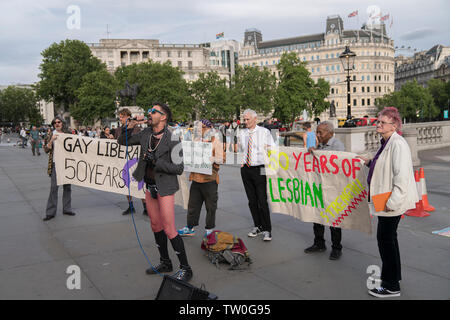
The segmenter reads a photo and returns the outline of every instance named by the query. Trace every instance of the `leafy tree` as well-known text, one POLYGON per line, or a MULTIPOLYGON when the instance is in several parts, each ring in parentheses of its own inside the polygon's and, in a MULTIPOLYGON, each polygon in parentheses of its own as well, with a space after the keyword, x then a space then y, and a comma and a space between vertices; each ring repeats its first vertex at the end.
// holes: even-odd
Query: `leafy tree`
POLYGON ((39 74, 40 80, 37 86, 37 92, 38 96, 45 100, 54 102, 55 108, 60 108, 60 113, 68 111, 69 107, 77 102, 77 98, 76 91, 81 87, 83 76, 93 71, 106 70, 106 66, 97 58, 92 55, 91 51, 87 45, 81 41, 68 39, 59 43, 54 43, 41 53, 43 59, 40 67, 41 73, 39 74))
POLYGON ((195 115, 201 118, 218 119, 230 119, 234 112, 233 106, 231 105, 231 101, 230 89, 228 88, 226 79, 221 79, 219 75, 216 71, 211 71, 207 73, 200 73, 198 79, 190 84, 190 90, 195 102, 195 115))
POLYGON ((15 124, 22 122, 28 121, 33 124, 38 125, 42 124, 43 120, 39 110, 37 97, 33 89, 21 88, 14 86, 8 86, 7 88, 0 92, 0 119, 3 121, 11 121, 15 124))
POLYGON ((450 96, 450 82, 444 82, 438 79, 432 79, 427 82, 427 87, 433 97, 434 102, 436 106, 440 109, 440 118, 443 118, 443 110, 447 110, 449 108, 450 96))
POLYGON ((232 79, 232 102, 239 116, 241 111, 241 110, 249 108, 257 112, 265 114, 270 113, 273 109, 274 98, 276 90, 276 78, 266 67, 262 71, 259 67, 244 66, 246 67, 237 66, 234 77, 232 79))
POLYGON ((322 78, 319 78, 316 84, 312 87, 313 92, 310 105, 307 109, 308 112, 315 117, 319 116, 323 112, 327 110, 330 106, 329 102, 325 100, 328 96, 330 91, 330 84, 322 78))
POLYGON ((397 108, 402 116, 408 120, 406 121, 417 121, 418 119, 425 120, 429 120, 433 118, 439 113, 439 109, 434 105, 433 97, 428 89, 421 86, 415 80, 406 83, 401 87, 400 91, 393 92, 382 97, 376 100, 376 104, 379 110, 380 110, 387 106, 393 106, 397 108))
MULTIPOLYGON (((187 82, 183 78, 183 72, 177 68, 174 68, 169 61, 162 64, 158 62, 151 61, 119 67, 115 72, 115 76, 118 82, 119 88, 124 88, 127 80, 130 85, 139 84, 139 90, 136 100, 136 104, 146 110, 151 103, 157 101, 166 103, 170 106, 174 119, 181 120, 191 119, 192 114, 193 100, 189 94, 187 82)), ((129 100, 121 101, 121 105, 131 105, 132 102, 129 100)))
POLYGON ((314 95, 313 89, 314 87, 314 83, 310 76, 309 72, 305 67, 307 62, 301 62, 298 56, 293 52, 283 54, 277 68, 280 74, 280 81, 276 92, 274 116, 280 119, 284 122, 293 122, 295 119, 303 110, 311 108, 314 95))
POLYGON ((81 124, 87 125, 95 123, 97 120, 114 116, 116 107, 115 102, 115 94, 118 86, 114 77, 107 70, 102 69, 102 70, 92 72, 87 74, 83 77, 81 87, 76 92, 77 103, 71 105, 70 110, 72 116, 81 124))

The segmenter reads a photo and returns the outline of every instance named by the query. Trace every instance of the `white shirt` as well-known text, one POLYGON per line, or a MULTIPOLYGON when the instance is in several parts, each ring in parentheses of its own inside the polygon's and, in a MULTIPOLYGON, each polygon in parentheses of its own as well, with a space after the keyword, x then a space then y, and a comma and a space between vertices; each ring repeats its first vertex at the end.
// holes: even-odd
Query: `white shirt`
POLYGON ((239 137, 240 150, 243 150, 243 157, 242 164, 245 164, 248 148, 249 135, 253 136, 252 137, 251 164, 251 166, 259 166, 265 164, 265 159, 267 156, 267 148, 276 146, 272 136, 269 130, 263 127, 257 126, 253 130, 249 130, 248 128, 241 130, 239 137))

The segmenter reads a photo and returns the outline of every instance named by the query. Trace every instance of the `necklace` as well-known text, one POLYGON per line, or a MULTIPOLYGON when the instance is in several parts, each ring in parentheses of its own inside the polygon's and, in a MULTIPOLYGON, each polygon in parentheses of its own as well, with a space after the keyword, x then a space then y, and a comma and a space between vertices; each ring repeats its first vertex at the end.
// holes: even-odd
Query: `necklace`
POLYGON ((163 137, 160 138, 157 144, 153 150, 151 146, 151 145, 152 137, 155 137, 155 136, 160 134, 163 130, 164 131, 163 129, 162 131, 156 134, 152 134, 152 136, 150 139, 149 144, 149 148, 148 148, 150 152, 152 152, 156 150, 161 142, 163 137))

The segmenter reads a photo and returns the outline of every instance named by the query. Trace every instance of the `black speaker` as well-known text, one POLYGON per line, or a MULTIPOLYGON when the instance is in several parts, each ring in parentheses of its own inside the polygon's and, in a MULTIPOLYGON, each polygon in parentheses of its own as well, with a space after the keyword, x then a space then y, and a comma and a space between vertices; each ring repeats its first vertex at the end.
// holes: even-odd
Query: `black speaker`
POLYGON ((171 276, 164 275, 164 277, 155 300, 216 300, 217 296, 199 288, 197 288, 190 284, 186 282, 177 279, 171 276))

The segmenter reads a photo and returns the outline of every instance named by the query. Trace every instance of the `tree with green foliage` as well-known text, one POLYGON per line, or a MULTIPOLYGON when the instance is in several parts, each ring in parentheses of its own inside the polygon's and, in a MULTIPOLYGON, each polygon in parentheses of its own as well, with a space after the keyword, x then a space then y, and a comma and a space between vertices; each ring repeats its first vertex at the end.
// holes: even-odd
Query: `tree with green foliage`
POLYGON ((230 90, 227 85, 227 80, 220 78, 219 74, 215 71, 211 71, 207 73, 200 73, 198 79, 190 84, 190 90, 195 102, 195 106, 194 111, 197 117, 201 118, 216 119, 231 119, 234 113, 234 109, 231 103, 231 95, 230 90))
MULTIPOLYGON (((130 85, 139 84, 139 90, 136 100, 136 104, 145 110, 155 101, 166 103, 170 106, 174 120, 186 120, 192 117, 193 100, 189 93, 187 82, 183 78, 183 72, 177 68, 174 68, 169 61, 164 63, 155 62, 151 61, 119 67, 114 73, 120 89, 125 87, 126 80, 130 85)), ((121 101, 122 106, 132 104, 130 100, 121 101)))
POLYGON ((42 116, 41 116, 38 104, 38 99, 33 89, 25 88, 21 88, 14 86, 9 86, 0 92, 0 121, 11 121, 16 125, 20 122, 30 122, 30 123, 38 126, 42 124, 43 120, 42 116))
POLYGON ((423 120, 423 121, 432 119, 439 114, 439 110, 434 103, 433 97, 428 89, 423 87, 417 83, 415 79, 404 84, 399 91, 396 91, 385 95, 381 98, 376 99, 375 103, 379 110, 383 109, 384 107, 393 106, 398 109, 402 117, 407 119, 408 122, 415 122, 418 120, 423 120))
POLYGON ((45 100, 54 102, 55 107, 61 114, 69 110, 70 107, 78 101, 76 92, 81 87, 84 75, 94 71, 106 70, 106 65, 102 63, 99 59, 93 56, 90 49, 84 42, 77 40, 70 40, 68 39, 59 43, 54 43, 41 53, 43 59, 40 67, 41 73, 39 74, 40 80, 37 86, 37 93, 39 97, 45 100))
POLYGON ((274 116, 284 122, 292 123, 304 110, 308 111, 310 115, 318 115, 324 111, 329 107, 329 103, 324 99, 328 96, 330 88, 328 82, 320 78, 316 84, 310 76, 310 72, 306 68, 307 63, 301 61, 296 53, 292 52, 283 54, 277 68, 279 71, 280 77, 275 100, 275 109, 274 116))
POLYGON ((103 118, 113 117, 116 111, 115 96, 118 87, 114 76, 104 69, 103 70, 95 71, 87 74, 83 77, 81 87, 76 92, 77 102, 71 105, 70 110, 71 116, 81 124, 86 125, 91 125, 103 118))
POLYGON ((438 79, 432 79, 427 82, 427 87, 429 91, 433 97, 434 102, 436 106, 440 111, 439 118, 443 120, 443 111, 449 109, 450 105, 450 82, 445 82, 438 79))
POLYGON ((240 115, 240 112, 248 108, 260 113, 266 114, 271 112, 273 108, 274 99, 276 91, 276 77, 265 66, 262 70, 257 67, 246 66, 242 67, 237 65, 235 73, 232 79, 232 102, 237 114, 240 115))

